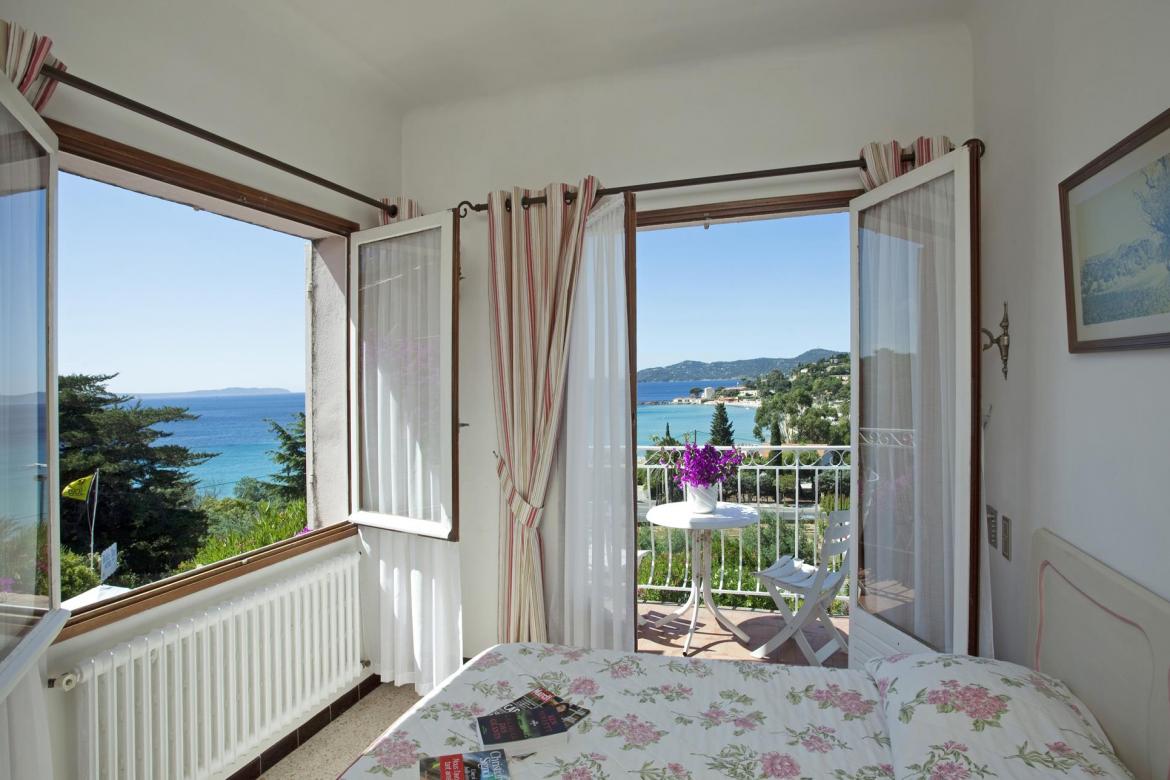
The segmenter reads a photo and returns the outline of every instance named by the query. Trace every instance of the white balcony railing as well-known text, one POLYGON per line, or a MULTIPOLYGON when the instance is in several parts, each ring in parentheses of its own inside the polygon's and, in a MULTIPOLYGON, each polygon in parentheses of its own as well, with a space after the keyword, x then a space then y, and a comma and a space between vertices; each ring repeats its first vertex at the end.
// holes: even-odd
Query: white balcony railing
MULTIPOLYGON (((767 607, 772 603, 753 573, 770 565, 777 557, 788 553, 816 564, 827 512, 850 507, 850 446, 829 445, 737 445, 744 458, 734 479, 724 482, 721 499, 751 505, 759 510, 760 520, 754 527, 718 531, 713 542, 712 589, 722 605, 767 607)), ((690 555, 684 532, 651 525, 646 520, 646 511, 657 503, 684 500, 683 490, 675 483, 676 460, 682 447, 638 446, 638 550, 651 553, 640 562, 638 576, 639 597, 648 600, 677 600, 690 589, 690 555)), ((847 586, 838 599, 847 599, 847 586)))

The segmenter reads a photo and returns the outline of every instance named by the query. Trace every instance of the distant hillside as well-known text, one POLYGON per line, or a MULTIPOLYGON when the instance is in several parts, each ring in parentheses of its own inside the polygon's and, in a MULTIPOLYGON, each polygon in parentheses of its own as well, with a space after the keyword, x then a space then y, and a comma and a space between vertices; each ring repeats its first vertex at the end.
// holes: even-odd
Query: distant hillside
POLYGON ((285 388, 259 387, 226 387, 228 388, 160 393, 135 393, 133 397, 142 398, 165 397, 202 397, 235 396, 253 396, 286 394, 291 392, 285 388))
POLYGON ((759 358, 731 361, 706 362, 696 361, 685 361, 667 366, 642 369, 637 372, 637 382, 675 381, 726 380, 755 377, 777 369, 787 375, 800 366, 840 354, 838 351, 817 348, 809 350, 795 357, 787 358, 759 358))

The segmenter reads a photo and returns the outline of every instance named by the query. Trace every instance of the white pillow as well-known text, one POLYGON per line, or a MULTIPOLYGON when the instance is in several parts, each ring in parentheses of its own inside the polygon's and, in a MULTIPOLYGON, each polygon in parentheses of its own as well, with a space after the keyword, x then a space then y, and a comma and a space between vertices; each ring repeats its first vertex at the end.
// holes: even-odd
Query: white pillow
POLYGON ((1087 708, 1062 682, 1018 665, 992 659, 932 653, 873 659, 865 666, 877 686, 888 729, 897 779, 962 780, 969 778, 1050 778, 1054 776, 1132 778, 1087 708))

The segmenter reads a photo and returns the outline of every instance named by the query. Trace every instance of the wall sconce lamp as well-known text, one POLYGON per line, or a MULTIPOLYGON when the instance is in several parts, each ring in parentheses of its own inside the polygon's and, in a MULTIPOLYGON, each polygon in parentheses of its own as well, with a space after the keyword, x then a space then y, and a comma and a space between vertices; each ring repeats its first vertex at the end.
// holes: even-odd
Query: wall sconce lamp
POLYGON ((1008 361, 1010 345, 1008 308, 1005 300, 1004 305, 1004 313, 1000 323, 1000 332, 998 336, 993 335, 987 328, 981 328, 982 334, 987 337, 987 342, 982 345, 983 352, 997 345, 1002 363, 1002 371, 1005 381, 1008 374, 1008 361))

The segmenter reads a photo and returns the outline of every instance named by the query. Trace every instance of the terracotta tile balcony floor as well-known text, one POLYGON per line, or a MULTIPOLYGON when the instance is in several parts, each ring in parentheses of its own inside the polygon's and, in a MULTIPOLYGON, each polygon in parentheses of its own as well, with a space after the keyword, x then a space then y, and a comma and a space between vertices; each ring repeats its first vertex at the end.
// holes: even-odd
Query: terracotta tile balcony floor
MULTIPOLYGON (((700 611, 695 636, 691 645, 691 655, 701 659, 756 660, 763 662, 807 665, 807 661, 794 641, 790 640, 765 659, 754 659, 750 652, 775 635, 782 628, 782 619, 778 612, 726 609, 720 610, 748 635, 750 641, 746 645, 740 642, 714 620, 708 611, 704 609, 700 611)), ((660 629, 640 624, 637 630, 637 651, 647 653, 681 657, 688 624, 681 615, 660 629)), ((650 603, 638 603, 639 616, 652 619, 664 616, 675 609, 677 605, 650 603)), ((804 632, 815 650, 819 648, 827 641, 827 633, 817 625, 804 632)), ((826 667, 848 667, 848 655, 840 650, 824 662, 826 667)), ((849 622, 847 617, 834 617, 834 627, 844 635, 848 635, 849 622)), ((689 619, 690 611, 684 614, 689 619)))

